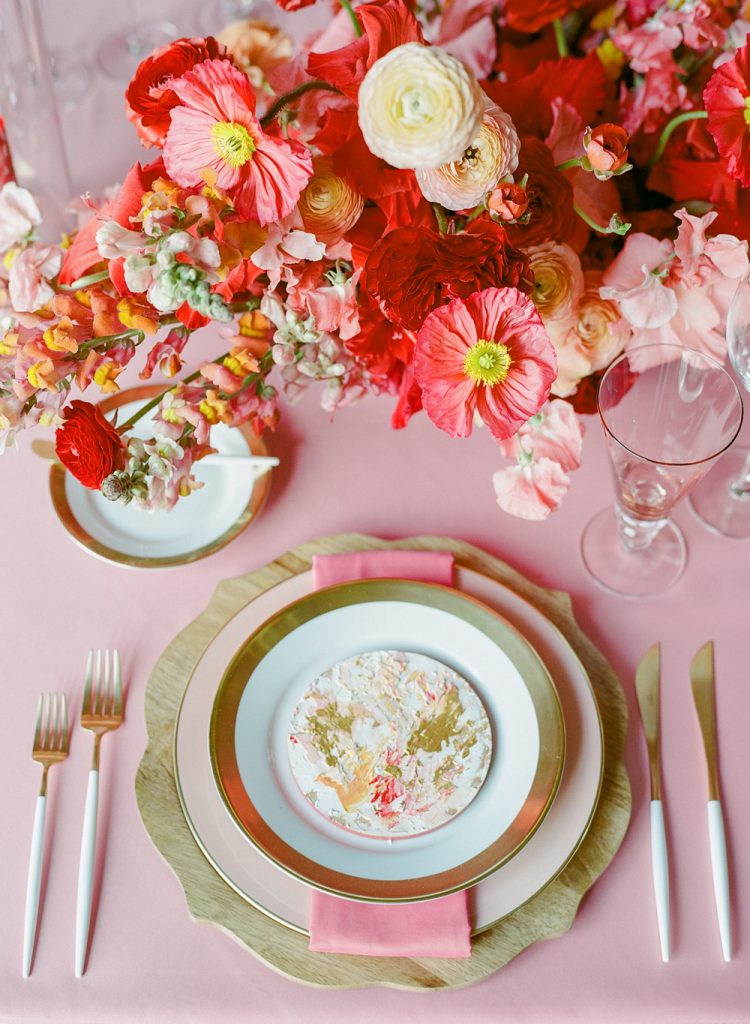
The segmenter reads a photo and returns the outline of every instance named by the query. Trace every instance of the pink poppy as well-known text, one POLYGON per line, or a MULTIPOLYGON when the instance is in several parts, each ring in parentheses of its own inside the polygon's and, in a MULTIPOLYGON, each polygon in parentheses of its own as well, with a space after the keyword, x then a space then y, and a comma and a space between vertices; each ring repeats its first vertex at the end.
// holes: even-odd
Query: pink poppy
POLYGON ((300 143, 265 134, 255 114, 255 94, 247 76, 225 60, 209 60, 199 64, 180 78, 170 83, 181 104, 173 109, 164 147, 164 161, 169 176, 182 187, 192 188, 206 184, 215 185, 229 195, 238 213, 263 225, 278 221, 292 211, 312 172, 312 158, 308 149, 300 143))
POLYGON ((414 361, 416 379, 423 391, 422 401, 429 418, 451 436, 470 436, 475 412, 498 441, 507 438, 540 409, 548 397, 557 372, 555 351, 537 311, 528 297, 514 288, 489 288, 433 310, 425 320, 417 337, 414 361))

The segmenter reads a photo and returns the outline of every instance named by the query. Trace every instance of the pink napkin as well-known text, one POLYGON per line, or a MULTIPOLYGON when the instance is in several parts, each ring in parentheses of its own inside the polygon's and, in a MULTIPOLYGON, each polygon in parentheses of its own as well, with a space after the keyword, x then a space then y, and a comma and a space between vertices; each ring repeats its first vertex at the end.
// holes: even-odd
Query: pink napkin
MULTIPOLYGON (((471 955, 470 930, 467 897, 465 890, 438 899, 412 904, 368 904, 347 900, 314 890, 312 896, 309 949, 318 952, 356 954, 374 956, 398 956, 464 958, 471 955)), ((314 584, 316 589, 356 579, 369 578, 405 578, 451 585, 453 578, 453 555, 447 552, 403 551, 386 550, 313 557, 314 584)))

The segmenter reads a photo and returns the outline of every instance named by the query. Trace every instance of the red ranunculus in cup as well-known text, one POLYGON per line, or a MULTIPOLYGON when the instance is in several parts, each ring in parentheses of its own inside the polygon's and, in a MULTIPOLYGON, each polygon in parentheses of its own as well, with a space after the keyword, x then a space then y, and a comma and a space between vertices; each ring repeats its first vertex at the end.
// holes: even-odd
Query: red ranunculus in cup
POLYGON ((117 431, 104 416, 98 407, 80 400, 75 400, 64 410, 65 422, 57 431, 55 441, 57 455, 61 462, 81 484, 91 489, 99 489, 103 480, 117 468, 119 454, 125 450, 124 442, 117 431))
POLYGON ((141 62, 126 90, 125 103, 127 117, 135 126, 144 147, 155 146, 162 148, 170 125, 170 111, 180 102, 170 86, 171 80, 179 78, 197 64, 210 59, 232 60, 225 47, 212 37, 197 38, 182 38, 156 50, 141 62))

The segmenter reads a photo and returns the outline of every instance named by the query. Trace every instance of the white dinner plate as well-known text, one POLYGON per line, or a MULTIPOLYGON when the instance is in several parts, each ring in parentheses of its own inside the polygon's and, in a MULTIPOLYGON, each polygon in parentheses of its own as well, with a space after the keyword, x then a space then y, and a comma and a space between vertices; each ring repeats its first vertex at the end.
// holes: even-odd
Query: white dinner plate
POLYGON ((559 700, 549 674, 529 643, 494 610, 451 588, 425 582, 379 579, 344 583, 315 592, 288 606, 248 637, 227 668, 218 689, 210 726, 212 760, 219 790, 238 825, 264 854, 305 882, 337 895, 379 902, 413 902, 468 887, 512 857, 531 836, 550 807, 560 780, 564 755, 564 729, 559 700), (290 721, 311 681, 332 665, 355 654, 380 650, 408 650, 429 656, 457 671, 473 688, 490 720, 494 750, 484 783, 469 806, 439 829, 391 842, 340 828, 313 809, 296 784, 287 751, 290 721))
MULTIPOLYGON (((214 553, 235 537, 256 518, 265 502, 270 486, 271 475, 269 471, 260 472, 249 463, 229 459, 197 463, 193 474, 204 486, 178 501, 173 510, 148 512, 108 500, 98 491, 84 487, 57 462, 50 468, 50 489, 54 508, 62 524, 76 543, 91 554, 104 560, 131 567, 162 568, 188 563, 214 553)), ((218 423, 211 431, 211 444, 220 454, 236 456, 267 455, 265 443, 255 435, 248 423, 236 429, 218 423)), ((103 401, 99 407, 106 413, 118 409, 118 422, 122 423, 148 400, 165 390, 158 385, 121 392, 103 401)), ((153 435, 153 414, 148 413, 134 425, 131 434, 145 439, 153 435)))
MULTIPOLYGON (((598 709, 587 675, 565 638, 540 611, 498 582, 475 571, 456 566, 455 587, 499 611, 533 643, 554 678, 563 709, 566 729, 566 758, 559 790, 549 813, 521 852, 469 891, 473 933, 487 929, 533 897, 561 872, 586 834, 598 800, 603 764, 603 737, 598 709)), ((274 586, 240 610, 211 641, 195 668, 182 699, 175 735, 175 772, 179 794, 188 825, 209 862, 227 883, 253 906, 284 925, 307 935, 311 893, 309 886, 275 866, 247 838, 230 817, 214 781, 208 745, 208 725, 219 679, 240 643, 276 612, 313 590, 313 574, 309 570, 274 586)))

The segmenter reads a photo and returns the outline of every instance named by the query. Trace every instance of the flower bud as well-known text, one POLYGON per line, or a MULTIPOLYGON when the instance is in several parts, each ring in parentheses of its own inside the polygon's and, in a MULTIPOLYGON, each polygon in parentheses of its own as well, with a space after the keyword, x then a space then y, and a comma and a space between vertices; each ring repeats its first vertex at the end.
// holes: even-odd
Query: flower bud
POLYGON ((489 209, 502 221, 509 222, 516 221, 524 215, 528 208, 528 197, 526 191, 515 183, 500 184, 491 194, 488 201, 489 209))
POLYGON ((625 167, 628 157, 628 134, 621 126, 610 123, 604 123, 593 129, 587 129, 584 135, 584 145, 586 152, 586 156, 593 172, 609 176, 616 173, 625 167))

